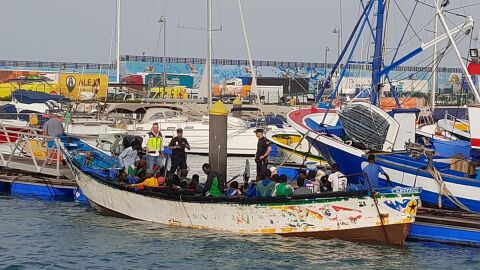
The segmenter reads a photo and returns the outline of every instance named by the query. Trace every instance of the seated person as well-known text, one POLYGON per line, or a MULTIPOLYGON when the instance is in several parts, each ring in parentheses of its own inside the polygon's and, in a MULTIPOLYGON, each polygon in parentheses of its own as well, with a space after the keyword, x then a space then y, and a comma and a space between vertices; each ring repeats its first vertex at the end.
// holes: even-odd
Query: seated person
POLYGON ((127 172, 121 171, 118 176, 118 180, 120 184, 124 184, 126 185, 130 184, 128 177, 128 174, 126 173, 127 172))
POLYGON ((132 176, 136 178, 140 179, 145 177, 146 169, 146 161, 142 159, 143 160, 138 160, 133 166, 133 164, 128 167, 127 170, 128 175, 132 176))
POLYGON ((272 194, 273 197, 284 197, 291 196, 294 194, 294 190, 292 186, 287 183, 287 177, 284 173, 279 176, 279 181, 281 182, 276 184, 272 194))
POLYGON ((168 174, 166 182, 166 186, 167 190, 179 190, 181 189, 180 184, 180 179, 177 174, 169 173, 168 174))
POLYGON ((253 180, 247 185, 246 190, 246 192, 245 193, 247 197, 256 197, 257 195, 256 184, 255 180, 253 180))
POLYGON ((198 186, 199 182, 199 175, 197 174, 193 174, 191 180, 191 182, 195 182, 198 186))
POLYGON ((160 187, 160 186, 157 179, 154 174, 153 170, 148 170, 146 174, 146 179, 139 183, 135 184, 131 184, 130 187, 135 187, 141 189, 145 188, 146 187, 160 187))
POLYGON ((332 190, 334 192, 341 191, 345 191, 347 187, 347 179, 339 170, 338 164, 334 163, 333 165, 332 163, 331 169, 332 173, 328 176, 328 180, 331 184, 332 190))
POLYGON ((159 184, 159 185, 163 187, 165 185, 166 179, 164 176, 165 176, 165 167, 162 166, 156 176, 157 176, 157 180, 159 184))
POLYGON ((197 174, 193 174, 191 180, 191 182, 195 183, 196 187, 198 193, 200 193, 204 190, 203 189, 204 184, 200 184, 199 181, 199 175, 197 174))
POLYGON ((225 185, 224 181, 218 172, 214 172, 209 163, 205 163, 204 165, 203 163, 202 169, 207 176, 207 179, 203 188, 202 193, 204 196, 221 197, 224 195, 224 185, 225 185))
POLYGON ((191 192, 196 193, 198 192, 197 185, 196 183, 192 181, 193 182, 188 183, 188 191, 191 192))
POLYGON ((321 177, 320 182, 320 192, 322 193, 327 192, 331 192, 332 190, 331 182, 328 181, 328 177, 325 175, 321 177))
POLYGON ((305 181, 305 186, 311 189, 312 193, 319 193, 320 187, 320 182, 316 179, 317 173, 318 172, 311 170, 313 171, 309 171, 307 175, 307 181, 305 181))
POLYGON ((239 188, 239 185, 237 181, 232 181, 228 190, 226 191, 225 196, 230 197, 237 197, 242 196, 242 192, 239 188))
POLYGON ((272 174, 271 180, 276 183, 280 182, 279 181, 279 175, 278 174, 274 174, 273 176, 272 174))
POLYGON ((305 180, 301 178, 300 177, 297 181, 298 188, 294 190, 294 195, 299 195, 312 194, 312 190, 308 187, 306 187, 304 182, 305 180))
POLYGON ((275 182, 270 179, 272 173, 268 170, 266 170, 263 179, 258 182, 256 186, 256 190, 257 194, 256 197, 270 197, 272 196, 272 192, 276 184, 275 182))
POLYGON ((307 178, 306 172, 302 171, 301 170, 298 174, 297 179, 296 178, 297 182, 300 178, 306 180, 307 178))
POLYGON ((181 182, 180 180, 179 186, 181 189, 186 190, 188 189, 188 181, 182 180, 181 182))

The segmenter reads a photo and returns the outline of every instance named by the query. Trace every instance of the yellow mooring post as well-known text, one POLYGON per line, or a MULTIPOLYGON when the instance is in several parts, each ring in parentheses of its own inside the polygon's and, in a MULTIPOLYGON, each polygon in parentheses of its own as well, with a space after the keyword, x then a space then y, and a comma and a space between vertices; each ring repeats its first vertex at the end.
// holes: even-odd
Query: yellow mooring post
POLYGON ((209 163, 214 171, 221 172, 225 178, 227 174, 227 121, 229 110, 221 101, 217 101, 209 110, 209 163))
POLYGON ((242 100, 238 97, 234 99, 233 103, 233 107, 234 109, 238 109, 240 110, 232 110, 232 116, 235 117, 241 117, 242 115, 241 109, 242 107, 242 100))

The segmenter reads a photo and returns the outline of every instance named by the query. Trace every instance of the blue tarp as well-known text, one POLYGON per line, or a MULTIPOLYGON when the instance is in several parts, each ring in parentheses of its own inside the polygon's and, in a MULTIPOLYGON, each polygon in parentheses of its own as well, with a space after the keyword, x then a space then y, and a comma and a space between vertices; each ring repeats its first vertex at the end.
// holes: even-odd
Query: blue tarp
POLYGON ((52 100, 58 102, 65 102, 69 101, 69 99, 61 95, 54 95, 36 91, 20 90, 22 89, 12 92, 12 97, 16 100, 21 103, 29 104, 38 103, 43 103, 49 100, 52 100))

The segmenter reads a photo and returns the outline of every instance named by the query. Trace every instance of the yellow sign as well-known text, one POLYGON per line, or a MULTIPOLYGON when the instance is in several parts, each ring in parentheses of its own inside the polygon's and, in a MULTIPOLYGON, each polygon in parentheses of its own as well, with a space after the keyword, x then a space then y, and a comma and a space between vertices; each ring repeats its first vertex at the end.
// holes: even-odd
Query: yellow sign
POLYGON ((21 84, 14 82, 8 82, 4 83, 0 83, 0 100, 9 100, 12 92, 19 89, 42 92, 50 94, 59 94, 59 85, 60 84, 56 83, 36 82, 21 84))
POLYGON ((185 86, 177 86, 171 87, 173 86, 167 86, 164 91, 164 87, 156 87, 151 89, 152 94, 153 93, 159 93, 155 96, 158 98, 162 98, 169 99, 167 98, 184 99, 188 99, 188 94, 185 86))
POLYGON ((107 75, 101 74, 89 74, 67 73, 62 73, 60 76, 60 94, 61 94, 73 100, 78 100, 85 96, 92 97, 93 99, 104 98, 106 97, 108 86, 108 79, 107 75))

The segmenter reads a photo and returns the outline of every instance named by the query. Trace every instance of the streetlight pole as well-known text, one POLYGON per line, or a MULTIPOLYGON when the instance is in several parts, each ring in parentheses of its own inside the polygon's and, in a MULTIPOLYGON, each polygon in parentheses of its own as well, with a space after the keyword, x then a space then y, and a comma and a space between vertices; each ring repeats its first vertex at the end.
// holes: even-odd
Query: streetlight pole
POLYGON ((163 91, 163 95, 165 95, 166 91, 167 81, 166 62, 166 20, 165 16, 161 16, 158 22, 163 24, 163 30, 164 36, 163 41, 163 59, 162 57, 163 71, 162 81, 163 91))
POLYGON ((337 47, 338 59, 340 56, 341 47, 340 40, 340 31, 338 27, 335 27, 332 32, 332 33, 337 35, 337 47))

